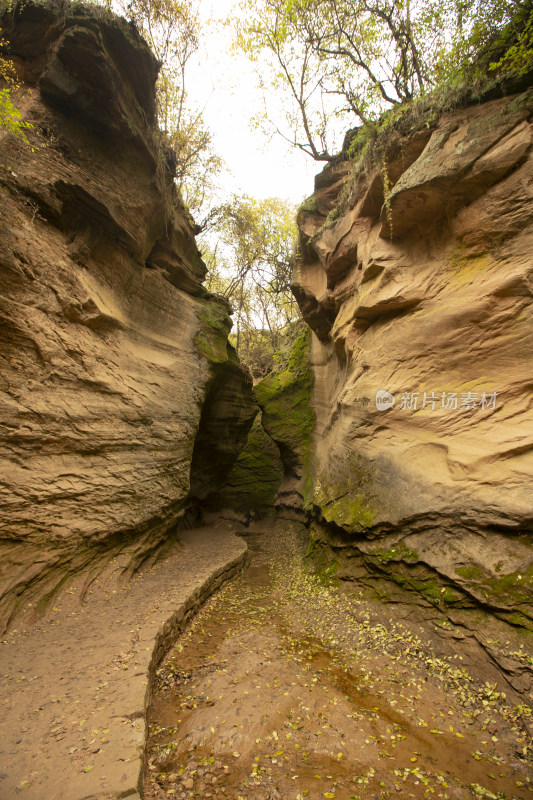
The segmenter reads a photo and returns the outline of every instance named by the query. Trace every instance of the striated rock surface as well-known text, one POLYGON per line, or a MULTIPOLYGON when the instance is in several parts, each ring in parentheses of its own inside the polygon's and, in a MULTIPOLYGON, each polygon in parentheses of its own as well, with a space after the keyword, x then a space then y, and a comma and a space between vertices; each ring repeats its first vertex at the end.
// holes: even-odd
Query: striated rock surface
POLYGON ((228 343, 224 352, 224 359, 216 362, 213 371, 213 379, 203 407, 198 432, 195 439, 191 468, 191 497, 198 501, 202 501, 218 487, 224 483, 235 461, 236 455, 247 441, 248 433, 258 410, 252 392, 252 380, 250 375, 241 368, 235 349, 228 343))
POLYGON ((533 207, 532 132, 533 90, 446 113, 434 124, 389 148, 385 170, 362 168, 347 160, 327 167, 317 179, 315 193, 299 210, 300 258, 294 274, 295 294, 313 334, 314 407, 317 417, 311 493, 306 506, 314 521, 315 549, 336 562, 339 576, 360 580, 382 599, 392 603, 417 603, 428 617, 437 619, 445 637, 472 635, 520 692, 531 683, 527 653, 533 627, 533 356, 533 207), (503 643, 513 640, 514 657, 503 656, 503 643), (375 404, 378 391, 391 393, 385 396, 380 408, 375 404))
POLYGON ((193 463, 193 474, 198 477, 190 482, 193 488, 199 482, 203 487, 208 511, 233 510, 241 515, 263 517, 275 509, 282 511, 285 516, 303 516, 304 494, 310 490, 309 470, 312 447, 311 437, 315 424, 315 414, 311 406, 313 374, 310 364, 311 350, 311 330, 301 321, 299 333, 283 354, 287 364, 273 371, 255 385, 254 391, 261 413, 256 417, 245 446, 220 489, 209 493, 209 472, 215 469, 208 447, 202 448, 198 462, 201 468, 196 470, 196 458, 193 463))
POLYGON ((202 287, 205 268, 195 244, 192 224, 174 192, 172 159, 161 147, 156 134, 154 88, 158 63, 133 27, 100 8, 76 5, 23 2, 5 13, 0 23, 24 87, 15 100, 33 129, 27 133, 32 147, 0 133, 2 155, 0 178, 0 324, 2 331, 0 365, 0 628, 26 603, 45 603, 72 575, 87 566, 86 588, 114 555, 116 569, 129 574, 171 535, 187 508, 195 437, 206 447, 204 400, 217 392, 238 422, 231 430, 211 424, 208 435, 216 434, 216 454, 222 447, 226 468, 238 454, 256 411, 251 385, 228 346, 229 314, 202 287))

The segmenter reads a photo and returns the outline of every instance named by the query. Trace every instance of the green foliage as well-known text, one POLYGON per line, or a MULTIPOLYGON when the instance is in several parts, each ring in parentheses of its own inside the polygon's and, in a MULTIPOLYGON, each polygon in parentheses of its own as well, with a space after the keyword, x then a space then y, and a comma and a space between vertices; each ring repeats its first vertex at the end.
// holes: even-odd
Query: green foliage
MULTIPOLYGON (((26 134, 30 130, 35 126, 23 119, 20 111, 15 105, 12 100, 13 92, 17 90, 20 86, 14 66, 13 62, 8 58, 0 54, 0 80, 5 84, 0 90, 0 128, 6 132, 18 138, 26 144, 30 144, 26 134)), ((4 52, 8 47, 8 43, 0 35, 0 53, 4 52)))
POLYGON ((489 71, 503 72, 507 70, 525 71, 533 66, 531 19, 532 12, 529 0, 467 0, 460 5, 460 23, 457 28, 451 47, 441 56, 437 76, 439 85, 470 82, 485 78, 489 71))
POLYGON ((448 3, 423 0, 412 5, 401 0, 264 0, 260 3, 249 0, 244 3, 245 15, 238 27, 237 45, 254 60, 270 58, 272 82, 277 88, 284 88, 292 106, 286 113, 285 137, 316 160, 332 160, 334 143, 330 131, 332 118, 347 120, 353 115, 363 122, 378 118, 382 111, 423 94, 434 85, 439 59, 450 36, 453 16, 448 3))
POLYGON ((509 26, 506 32, 509 39, 500 59, 490 63, 489 70, 508 71, 515 71, 522 74, 532 68, 533 64, 533 8, 528 14, 525 12, 521 20, 522 24, 517 30, 513 29, 516 25, 517 20, 513 21, 513 27, 509 26))
POLYGON ((237 333, 230 335, 230 341, 240 355, 241 362, 246 365, 253 377, 257 379, 264 376, 270 371, 274 355, 274 350, 272 345, 269 331, 263 329, 259 329, 246 325, 243 330, 241 317, 241 326, 237 333))
POLYGON ((172 149, 176 157, 176 182, 185 202, 193 214, 201 218, 205 214, 215 187, 215 181, 222 168, 222 161, 213 148, 212 135, 206 126, 202 111, 195 107, 188 90, 188 65, 198 49, 203 32, 198 11, 198 2, 188 0, 117 0, 120 11, 137 26, 161 64, 156 87, 157 95, 159 124, 166 145, 172 149))
POLYGON ((287 333, 298 314, 297 306, 291 292, 292 258, 296 240, 295 207, 277 198, 258 200, 245 196, 236 198, 218 209, 218 216, 210 229, 200 242, 208 268, 207 288, 229 300, 234 308, 235 330, 231 338, 243 363, 247 365, 255 378, 263 377, 273 368, 275 355, 283 345, 287 333))
POLYGON ((7 87, 0 90, 0 127, 21 140, 26 144, 30 144, 26 132, 34 127, 32 124, 22 119, 21 113, 12 102, 11 97, 11 89, 7 87))
MULTIPOLYGON (((444 88, 448 91, 465 84, 482 80, 489 72, 511 70, 524 73, 533 66, 533 26, 531 4, 526 0, 420 0, 416 4, 404 0, 243 0, 243 17, 237 24, 237 45, 255 62, 270 68, 270 84, 285 93, 284 122, 280 123, 272 109, 266 108, 266 119, 294 145, 318 160, 332 161, 335 144, 335 129, 339 122, 346 127, 354 117, 365 126, 377 125, 384 112, 399 109, 444 88)), ((357 142, 358 152, 365 147, 364 134, 357 142)))

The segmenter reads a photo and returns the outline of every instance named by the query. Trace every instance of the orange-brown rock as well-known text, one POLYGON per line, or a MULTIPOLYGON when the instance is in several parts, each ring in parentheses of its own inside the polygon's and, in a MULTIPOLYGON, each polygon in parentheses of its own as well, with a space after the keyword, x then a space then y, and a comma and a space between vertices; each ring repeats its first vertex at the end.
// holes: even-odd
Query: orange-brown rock
MULTIPOLYGON (((533 209, 532 130, 533 90, 445 113, 431 129, 414 135, 390 152, 385 176, 378 168, 356 172, 349 160, 325 169, 314 193, 299 212, 301 256, 294 273, 295 293, 314 335, 313 360, 315 379, 313 402, 317 415, 314 449, 313 488, 307 505, 315 521, 316 546, 342 555, 338 575, 359 578, 389 602, 420 602, 430 614, 444 613, 460 627, 483 631, 489 610, 494 638, 533 629, 533 384, 533 209), (380 389, 395 398, 384 402, 382 411, 375 403, 380 389), (339 186, 349 200, 334 211, 339 199, 339 186), (393 184, 385 202, 383 186, 393 184)), ((514 687, 526 687, 527 664, 522 660, 512 666, 514 687)))
POLYGON ((19 610, 47 599, 76 572, 87 567, 87 586, 114 555, 116 568, 130 574, 174 532, 187 507, 195 437, 207 425, 212 457, 224 474, 244 443, 256 410, 250 383, 226 342, 230 324, 227 308, 209 296, 201 284, 206 270, 195 244, 193 225, 175 193, 171 156, 161 147, 156 130, 154 88, 158 65, 134 27, 103 10, 88 6, 23 2, 9 9, 0 23, 23 85, 15 100, 33 129, 28 131, 30 146, 1 132, 0 219, 0 323, 2 330, 0 369, 1 428, 0 433, 0 628, 19 610), (212 399, 208 411, 203 411, 206 395, 212 399), (217 394, 225 397, 225 403, 212 403, 217 394))

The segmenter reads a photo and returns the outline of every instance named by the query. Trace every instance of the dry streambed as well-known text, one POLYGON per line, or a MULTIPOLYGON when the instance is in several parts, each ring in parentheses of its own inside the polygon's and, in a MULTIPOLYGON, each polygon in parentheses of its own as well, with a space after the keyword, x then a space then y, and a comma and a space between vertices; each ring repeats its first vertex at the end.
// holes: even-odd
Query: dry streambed
POLYGON ((386 798, 533 798, 528 731, 531 709, 511 706, 495 686, 475 684, 457 660, 438 659, 423 642, 399 623, 382 624, 374 619, 365 603, 324 584, 304 569, 297 535, 287 524, 251 541, 252 562, 245 574, 227 586, 208 603, 162 665, 150 713, 144 791, 144 798, 226 798, 233 800, 296 800, 386 798))

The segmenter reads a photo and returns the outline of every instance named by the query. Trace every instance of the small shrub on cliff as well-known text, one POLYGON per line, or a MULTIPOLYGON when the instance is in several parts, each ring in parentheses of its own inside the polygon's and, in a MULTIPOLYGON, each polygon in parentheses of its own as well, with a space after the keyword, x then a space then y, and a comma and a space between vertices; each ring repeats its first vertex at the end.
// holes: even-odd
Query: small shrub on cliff
POLYGON ((9 133, 16 136, 27 144, 29 144, 26 134, 27 130, 33 127, 31 124, 23 120, 21 113, 12 102, 11 97, 11 90, 7 87, 0 90, 0 127, 9 133))
POLYGON ((0 91, 0 128, 4 129, 7 133, 14 135, 25 143, 29 144, 26 133, 29 130, 33 128, 32 124, 24 120, 20 111, 14 104, 12 100, 13 94, 20 85, 16 73, 13 62, 1 53, 6 51, 8 47, 7 41, 0 36, 0 83, 4 84, 0 91))

